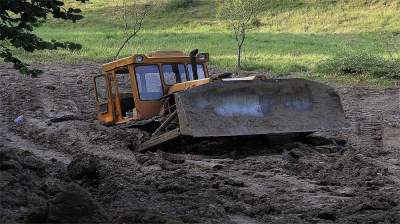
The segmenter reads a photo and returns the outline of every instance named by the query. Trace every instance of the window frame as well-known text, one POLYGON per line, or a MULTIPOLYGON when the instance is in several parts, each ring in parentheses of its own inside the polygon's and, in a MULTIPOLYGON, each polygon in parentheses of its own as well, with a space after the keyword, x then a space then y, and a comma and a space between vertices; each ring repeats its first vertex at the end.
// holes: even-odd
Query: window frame
MULTIPOLYGON (((193 69, 189 69, 190 68, 188 67, 193 65, 190 63, 186 63, 188 64, 185 64, 187 71, 187 77, 188 79, 186 80, 191 81, 200 80, 208 78, 206 72, 204 63, 196 63, 196 66, 201 65, 203 69, 204 77, 205 78, 199 79, 194 79, 195 78, 193 77, 194 78, 192 79, 189 79, 190 75, 190 71, 191 70, 193 69)), ((193 75, 193 71, 191 71, 192 72, 192 76, 194 76, 194 73, 193 75)))
MULTIPOLYGON (((178 83, 181 83, 189 81, 188 78, 188 76, 187 67, 185 63, 162 63, 164 64, 160 64, 162 69, 162 73, 163 83, 168 86, 172 86, 178 83), (181 74, 179 70, 179 66, 181 65, 183 66, 185 78, 187 80, 179 82, 175 81, 175 83, 173 84, 168 84, 166 81, 164 73, 164 66, 166 65, 172 66, 176 65, 178 66, 178 70, 181 81, 182 79, 181 74)), ((174 74, 176 75, 175 72, 174 74)))
POLYGON ((164 87, 163 83, 164 83, 160 66, 160 64, 157 64, 153 63, 151 64, 134 64, 133 69, 136 82, 136 86, 138 95, 140 101, 159 101, 164 95, 164 87), (136 69, 138 67, 143 67, 145 66, 157 66, 159 73, 159 78, 161 86, 161 90, 162 96, 158 99, 152 99, 150 100, 146 99, 142 99, 142 95, 140 91, 139 84, 140 80, 138 80, 136 69))
POLYGON ((133 97, 132 79, 130 71, 128 66, 122 66, 124 67, 120 67, 114 71, 115 78, 119 93, 131 93, 133 97), (122 92, 121 89, 126 90, 122 88, 121 87, 118 77, 120 75, 128 75, 129 79, 129 92, 122 92), (122 69, 126 69, 126 72, 122 73, 120 71, 124 70, 122 69))

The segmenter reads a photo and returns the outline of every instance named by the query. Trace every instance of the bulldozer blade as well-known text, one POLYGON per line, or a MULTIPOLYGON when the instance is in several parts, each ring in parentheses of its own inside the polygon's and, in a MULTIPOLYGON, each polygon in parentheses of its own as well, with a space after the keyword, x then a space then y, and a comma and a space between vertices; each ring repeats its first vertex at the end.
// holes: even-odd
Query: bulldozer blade
POLYGON ((268 80, 219 80, 175 94, 180 133, 184 135, 196 137, 212 137, 285 134, 304 133, 311 133, 321 131, 338 130, 348 126, 344 116, 340 98, 333 88, 317 82, 300 79, 272 79, 268 80))

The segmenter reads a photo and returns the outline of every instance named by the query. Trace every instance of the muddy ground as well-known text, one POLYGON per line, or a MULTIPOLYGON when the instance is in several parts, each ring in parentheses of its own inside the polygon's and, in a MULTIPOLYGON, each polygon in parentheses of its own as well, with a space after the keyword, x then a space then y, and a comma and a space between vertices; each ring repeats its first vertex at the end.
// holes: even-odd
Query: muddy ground
MULTIPOLYGON (((12 223, 16 222, 39 223, 57 222, 62 223, 400 223, 400 89, 382 90, 358 87, 336 87, 342 98, 346 114, 351 126, 350 130, 337 133, 322 133, 304 140, 275 146, 266 146, 262 141, 233 144, 222 148, 220 155, 190 154, 171 159, 171 155, 160 151, 142 154, 134 151, 137 142, 146 137, 146 133, 135 129, 123 130, 113 127, 104 127, 95 120, 94 100, 92 77, 100 73, 99 65, 91 64, 76 65, 36 65, 46 72, 37 79, 23 77, 6 65, 0 66, 0 223, 12 223), (20 115, 24 115, 24 122, 19 126, 12 121, 20 115)), ((203 143, 193 148, 220 147, 203 143)), ((175 149, 183 147, 175 144, 175 149)))

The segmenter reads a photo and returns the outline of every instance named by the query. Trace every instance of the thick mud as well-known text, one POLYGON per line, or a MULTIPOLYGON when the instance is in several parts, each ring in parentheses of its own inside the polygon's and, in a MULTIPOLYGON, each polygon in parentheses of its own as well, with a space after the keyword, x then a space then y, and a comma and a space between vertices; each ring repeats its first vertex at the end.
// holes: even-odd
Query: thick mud
POLYGON ((297 142, 271 146, 262 139, 223 145, 201 142, 189 148, 179 144, 170 146, 172 151, 182 151, 178 154, 159 151, 142 154, 135 152, 136 144, 147 137, 147 133, 134 129, 123 130, 115 127, 104 127, 95 120, 94 96, 92 78, 100 73, 98 65, 89 64, 77 65, 36 65, 46 72, 37 79, 23 77, 9 67, 2 65, 0 74, 0 223, 48 223, 52 222, 65 223, 400 223, 400 89, 381 90, 369 88, 337 87, 342 99, 347 118, 351 124, 351 129, 337 133, 320 133, 297 142), (25 116, 22 124, 16 125, 13 120, 20 115, 25 116), (209 149, 220 150, 220 153, 210 153, 209 149))

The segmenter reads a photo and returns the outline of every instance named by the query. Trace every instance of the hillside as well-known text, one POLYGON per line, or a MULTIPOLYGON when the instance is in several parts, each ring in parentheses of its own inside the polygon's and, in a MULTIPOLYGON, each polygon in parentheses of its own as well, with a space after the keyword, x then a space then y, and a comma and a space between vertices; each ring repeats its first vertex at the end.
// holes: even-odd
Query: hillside
MULTIPOLYGON (((399 57, 392 52, 399 45, 390 38, 400 30, 400 13, 399 4, 395 1, 356 1, 274 0, 265 2, 265 10, 259 17, 255 27, 251 31, 245 44, 244 55, 244 66, 246 70, 260 70, 271 71, 275 74, 286 74, 290 72, 307 71, 314 71, 317 65, 323 61, 343 52, 364 52, 381 57, 399 57)), ((188 1, 192 2, 180 7, 179 3, 185 0, 165 0, 163 6, 153 10, 151 16, 146 19, 143 29, 137 38, 131 41, 121 55, 128 55, 134 52, 143 53, 156 50, 175 49, 187 52, 195 47, 211 53, 212 59, 211 64, 221 69, 233 69, 235 62, 235 47, 233 37, 228 25, 216 18, 216 0, 188 1)), ((60 50, 55 53, 49 51, 37 52, 32 55, 23 55, 27 58, 35 61, 62 61, 70 63, 84 60, 99 62, 106 62, 112 59, 116 51, 123 41, 123 25, 121 21, 121 1, 92 0, 87 4, 79 6, 83 9, 86 18, 74 24, 56 21, 52 21, 37 30, 38 34, 47 39, 56 39, 80 42, 85 47, 80 51, 71 53, 67 51, 60 50)))

